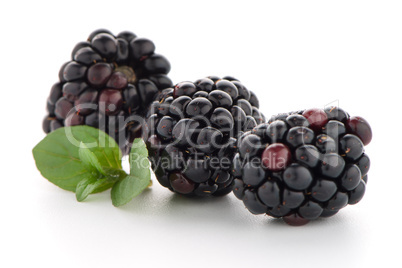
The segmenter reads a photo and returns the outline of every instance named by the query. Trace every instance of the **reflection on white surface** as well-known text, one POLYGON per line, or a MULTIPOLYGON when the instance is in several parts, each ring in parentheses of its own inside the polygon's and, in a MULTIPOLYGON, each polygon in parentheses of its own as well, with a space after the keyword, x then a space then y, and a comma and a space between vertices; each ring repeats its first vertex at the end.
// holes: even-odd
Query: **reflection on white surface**
POLYGON ((303 227, 292 227, 279 220, 266 216, 254 216, 247 211, 241 202, 232 195, 220 198, 189 198, 177 195, 155 183, 152 189, 146 191, 123 208, 116 208, 111 205, 109 192, 91 196, 83 203, 77 203, 73 194, 52 188, 36 203, 36 211, 40 212, 31 226, 34 230, 29 231, 28 245, 33 246, 38 239, 54 245, 53 250, 54 257, 60 258, 65 254, 69 256, 84 254, 87 244, 91 245, 90 252, 102 252, 107 249, 108 254, 102 254, 102 258, 88 259, 88 263, 99 264, 114 263, 116 254, 122 257, 116 263, 123 263, 131 258, 137 259, 145 263, 157 265, 162 259, 169 263, 185 264, 192 263, 191 267, 204 267, 209 263, 224 265, 230 263, 245 267, 252 263, 257 267, 278 267, 283 264, 299 267, 310 267, 316 265, 323 267, 336 267, 347 261, 347 265, 358 267, 366 251, 365 230, 360 228, 354 221, 357 217, 348 212, 348 207, 332 218, 314 221, 303 227))
MULTIPOLYGON (((237 261, 246 265, 252 258, 257 263, 266 261, 271 265, 280 265, 284 262, 293 263, 298 267, 308 266, 314 263, 328 265, 328 259, 341 257, 347 261, 349 265, 358 264, 360 259, 364 257, 364 230, 358 231, 358 226, 353 224, 353 215, 344 211, 331 218, 318 220, 301 227, 292 227, 287 225, 281 220, 267 216, 250 214, 245 208, 243 204, 232 195, 222 198, 192 199, 169 193, 162 193, 158 191, 149 191, 139 199, 122 209, 134 220, 140 216, 152 221, 158 231, 171 233, 167 236, 174 236, 174 245, 183 245, 182 251, 198 252, 209 243, 212 257, 219 260, 219 253, 225 253, 234 258, 244 256, 237 261), (203 241, 202 246, 198 241, 203 241), (239 255, 231 253, 231 250, 239 255)), ((222 264, 226 263, 222 260, 222 264)))

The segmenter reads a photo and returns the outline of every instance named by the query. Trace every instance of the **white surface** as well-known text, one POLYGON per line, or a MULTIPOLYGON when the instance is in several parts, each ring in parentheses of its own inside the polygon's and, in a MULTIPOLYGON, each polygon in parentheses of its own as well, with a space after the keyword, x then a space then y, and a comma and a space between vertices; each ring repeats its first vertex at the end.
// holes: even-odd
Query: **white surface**
POLYGON ((400 1, 265 1, 128 1, 124 3, 117 1, 2 1, 1 6, 1 114, 1 219, 0 223, 1 267, 217 267, 366 267, 374 265, 393 267, 400 265, 398 246, 401 240, 400 190, 402 186, 400 170, 400 93, 402 86, 402 7, 400 1), (74 194, 59 189, 41 177, 34 164, 30 149, 44 137, 41 126, 45 102, 51 86, 56 81, 59 67, 67 60, 75 43, 85 39, 91 31, 103 27, 116 32, 129 29, 140 36, 152 39, 156 44, 158 53, 164 54, 172 64, 171 78, 176 82, 195 79, 209 75, 232 75, 239 78, 248 88, 256 92, 266 115, 313 107, 323 107, 334 100, 353 115, 361 115, 371 123, 374 133, 373 142, 365 149, 372 161, 366 197, 358 205, 345 208, 337 215, 326 220, 320 220, 298 228, 290 227, 268 217, 251 215, 234 196, 201 200, 193 200, 174 195, 157 184, 123 208, 113 208, 108 192, 90 197, 84 204, 76 202, 74 194))

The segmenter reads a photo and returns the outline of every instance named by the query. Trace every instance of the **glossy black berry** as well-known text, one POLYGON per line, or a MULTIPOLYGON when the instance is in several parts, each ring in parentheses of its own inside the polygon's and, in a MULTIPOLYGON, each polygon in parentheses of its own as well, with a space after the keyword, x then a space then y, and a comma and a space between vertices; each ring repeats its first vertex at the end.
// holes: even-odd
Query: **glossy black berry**
POLYGON ((102 61, 102 57, 90 47, 84 47, 80 49, 73 55, 73 60, 82 64, 86 65, 90 65, 94 63, 94 62, 98 62, 102 61))
POLYGON ((282 205, 283 205, 289 208, 293 209, 298 207, 302 204, 305 199, 304 193, 302 192, 286 189, 283 190, 282 201, 282 205))
POLYGON ((62 85, 61 83, 57 83, 52 86, 51 91, 49 96, 48 101, 49 102, 53 105, 57 102, 57 100, 61 97, 63 93, 62 92, 62 85))
POLYGON ((167 170, 172 171, 181 169, 184 165, 185 163, 184 153, 176 146, 172 144, 168 144, 162 151, 161 154, 166 161, 163 163, 161 163, 163 167, 167 170))
POLYGON ((103 114, 96 112, 94 112, 85 117, 85 125, 86 125, 93 127, 101 129, 99 130, 107 131, 107 122, 108 117, 103 114))
POLYGON ((253 116, 248 115, 247 114, 246 119, 244 126, 244 130, 246 131, 250 131, 256 127, 257 126, 257 122, 256 122, 255 118, 251 117, 253 116))
POLYGON ((238 95, 238 90, 236 86, 231 82, 229 80, 223 79, 216 82, 216 89, 219 90, 223 91, 229 94, 230 95, 232 99, 237 99, 238 95))
MULTIPOLYGON (((239 181, 235 179, 245 173, 250 174, 250 184, 258 186, 266 176, 266 169, 261 165, 244 167, 240 161, 239 146, 241 144, 240 152, 251 153, 253 149, 256 157, 260 156, 262 147, 255 150, 254 146, 261 142, 259 137, 255 140, 248 138, 242 143, 238 140, 242 133, 257 126, 256 119, 263 120, 263 116, 257 109, 248 102, 249 92, 238 80, 222 79, 218 77, 208 77, 192 82, 182 82, 169 89, 160 92, 150 106, 147 116, 147 136, 152 138, 147 141, 148 149, 152 152, 149 157, 152 162, 156 177, 161 177, 164 186, 175 192, 187 195, 206 196, 210 195, 219 196, 229 194, 239 181), (168 148, 172 146, 183 156, 182 165, 168 165, 173 158, 166 154, 166 149, 158 150, 154 149, 155 140, 161 141, 159 145, 168 148), (171 180, 165 180, 173 173, 181 175, 177 182, 183 182, 178 185, 188 185, 184 179, 192 182, 193 187, 191 191, 176 190, 177 186, 170 185, 171 180), (239 105, 249 108, 248 115, 239 105), (161 164, 165 162, 169 163, 166 168, 161 164), (232 161, 237 153, 237 161, 232 161)), ((238 189, 238 193, 243 195, 243 190, 238 189)))
MULTIPOLYGON (((242 200, 246 207, 254 214, 266 214, 273 217, 281 218, 290 225, 300 226, 320 217, 330 217, 336 214, 348 204, 354 204, 360 201, 364 194, 367 181, 367 174, 370 168, 370 160, 364 152, 364 141, 369 142, 372 136, 371 129, 367 122, 360 117, 351 117, 341 109, 332 107, 328 109, 312 109, 281 114, 271 117, 268 123, 259 124, 252 129, 245 129, 239 137, 237 143, 238 151, 232 159, 231 174, 236 178, 234 182, 235 188, 234 192, 236 197, 242 200)), ((233 118, 241 118, 241 115, 233 118)))
POLYGON ((261 164, 262 163, 255 163, 251 161, 246 164, 243 168, 243 173, 242 173, 244 180, 243 180, 246 185, 251 186, 257 186, 261 184, 264 180, 266 177, 266 173, 264 169, 261 164))
POLYGON ((346 206, 348 203, 348 194, 344 192, 341 192, 339 191, 329 200, 326 206, 326 209, 334 211, 338 211, 342 208, 346 206))
POLYGON ((113 69, 111 64, 105 63, 97 63, 89 67, 87 75, 87 82, 92 86, 96 88, 101 88, 105 86, 113 72, 113 69))
POLYGON ((201 92, 205 92, 209 93, 213 88, 215 86, 215 82, 212 80, 208 78, 203 78, 198 80, 194 83, 196 86, 198 91, 197 92, 197 93, 201 92))
POLYGON ((364 176, 367 174, 370 168, 370 160, 367 154, 363 154, 357 161, 355 164, 358 166, 361 172, 361 175, 364 176))
POLYGON ((359 184, 355 189, 348 193, 349 200, 348 198, 348 204, 356 204, 359 202, 360 202, 364 195, 366 189, 366 185, 365 181, 361 180, 359 184))
POLYGON ((267 127, 266 133, 266 137, 267 137, 270 139, 271 143, 275 143, 283 141, 285 138, 285 134, 286 134, 288 129, 286 124, 284 121, 278 120, 273 122, 267 127))
POLYGON ((169 176, 169 181, 172 188, 173 189, 177 192, 183 194, 188 194, 192 193, 195 187, 195 183, 185 177, 184 175, 178 172, 174 172, 176 173, 171 173, 169 176))
POLYGON ((81 42, 81 44, 80 43, 76 46, 80 45, 87 44, 92 41, 95 37, 96 36, 100 34, 108 34, 112 35, 111 31, 110 31, 106 29, 103 28, 95 30, 88 36, 87 40, 88 42, 81 42))
POLYGON ((207 182, 201 182, 203 183, 199 183, 197 187, 194 191, 194 194, 197 196, 202 196, 200 197, 206 196, 215 195, 218 189, 218 185, 216 184, 211 184, 207 182))
POLYGON ((153 111, 154 112, 158 115, 169 115, 170 111, 170 107, 172 102, 173 102, 174 98, 172 97, 167 97, 164 101, 163 103, 158 103, 157 101, 158 105, 157 110, 153 111))
POLYGON ((129 58, 129 56, 130 50, 128 41, 123 38, 118 38, 116 39, 117 43, 117 48, 116 63, 119 64, 126 62, 129 58))
POLYGON ((345 123, 349 118, 349 115, 342 109, 338 107, 332 106, 325 108, 324 110, 328 117, 328 120, 334 120, 345 123))
POLYGON ((299 114, 292 114, 288 116, 285 121, 289 126, 290 127, 298 127, 296 126, 305 127, 309 127, 310 124, 309 123, 307 119, 303 116, 299 114))
POLYGON ((50 132, 50 127, 51 121, 55 120, 55 119, 51 117, 47 117, 47 116, 43 119, 42 124, 42 128, 43 130, 46 134, 50 132))
POLYGON ((195 92, 197 91, 196 87, 193 83, 189 82, 182 82, 174 86, 173 97, 176 98, 177 98, 181 96, 187 96, 192 97, 195 92))
POLYGON ((190 159, 186 162, 186 166, 183 172, 184 175, 188 178, 192 178, 192 181, 199 183, 205 182, 209 179, 211 175, 211 171, 208 167, 206 161, 202 159, 201 160, 190 159))
POLYGON ((252 107, 251 105, 247 100, 243 99, 239 99, 236 104, 243 109, 246 115, 252 115, 252 107))
POLYGON ((201 130, 198 135, 197 140, 197 149, 205 153, 213 153, 215 150, 219 149, 222 144, 223 137, 223 133, 217 129, 212 127, 206 127, 201 130))
POLYGON ((118 44, 116 39, 113 35, 106 33, 101 33, 94 36, 91 41, 91 45, 93 49, 99 53, 102 57, 107 59, 110 60, 114 60, 116 56, 117 52, 117 44, 118 44))
POLYGON ((258 189, 258 196, 259 198, 266 206, 270 207, 274 207, 280 204, 281 200, 281 192, 277 182, 273 181, 266 181, 265 183, 261 185, 258 189))
POLYGON ((99 99, 99 111, 104 114, 109 116, 118 115, 122 109, 123 107, 124 102, 123 97, 121 93, 121 91, 112 89, 105 89, 100 92, 99 99))
POLYGON ((133 33, 129 31, 122 31, 124 32, 120 32, 117 36, 118 38, 126 40, 128 42, 129 42, 136 38, 137 36, 133 33))
POLYGON ((87 41, 80 42, 73 48, 70 61, 62 65, 59 72, 59 82, 52 87, 47 103, 48 117, 56 117, 58 121, 52 121, 46 126, 45 131, 52 131, 62 126, 79 125, 87 125, 104 130, 116 139, 125 155, 129 152, 130 145, 134 138, 141 135, 141 126, 150 106, 159 91, 172 86, 172 82, 166 75, 170 69, 170 63, 162 56, 154 53, 155 47, 152 41, 143 38, 139 38, 133 33, 126 31, 114 36, 109 30, 99 29, 90 34, 87 41))
POLYGON ((193 94, 193 98, 199 97, 208 98, 209 94, 208 92, 204 91, 197 91, 197 92, 193 94))
POLYGON ((82 125, 84 122, 84 117, 76 113, 70 113, 65 120, 65 126, 71 126, 82 125))
POLYGON ((259 214, 266 213, 268 208, 260 201, 257 195, 249 190, 246 189, 244 192, 243 199, 242 199, 244 204, 249 211, 253 214, 259 214))
POLYGON ((344 173, 340 179, 340 183, 343 188, 347 191, 349 191, 355 189, 358 185, 362 177, 361 171, 360 170, 358 166, 354 164, 349 164, 345 167, 345 171, 344 173))
POLYGON ((325 134, 321 134, 316 137, 316 141, 315 145, 321 153, 325 154, 326 153, 336 153, 338 148, 337 149, 337 144, 335 140, 330 136, 325 134))
POLYGON ((147 79, 141 79, 138 83, 137 88, 140 96, 143 103, 151 103, 155 98, 158 93, 158 89, 156 85, 154 83, 147 79))
POLYGON ((331 217, 338 213, 339 211, 340 210, 336 210, 324 209, 320 216, 320 217, 324 218, 331 217))
POLYGON ((340 152, 346 159, 354 161, 361 157, 364 152, 364 146, 362 141, 356 136, 352 134, 348 134, 346 135, 340 139, 340 152))
POLYGON ((128 83, 128 81, 126 75, 119 71, 112 73, 107 83, 106 82, 106 87, 114 89, 123 89, 127 87, 128 83))
POLYGON ((344 135, 346 132, 346 128, 344 124, 342 122, 334 120, 330 120, 323 128, 323 132, 334 139, 334 140, 338 140, 340 136, 344 135))
POLYGON ((130 47, 131 51, 133 51, 132 55, 135 60, 143 60, 153 54, 155 50, 155 46, 153 42, 151 40, 144 38, 134 38, 130 40, 130 47))
POLYGON ((145 71, 149 74, 159 74, 157 73, 165 74, 169 73, 169 72, 171 68, 169 61, 163 56, 158 54, 153 54, 145 59, 143 62, 143 67, 145 71))
POLYGON ((186 114, 190 117, 203 116, 207 115, 212 111, 213 107, 212 103, 207 99, 202 97, 198 97, 194 99, 186 106, 186 114))
POLYGON ((218 107, 212 113, 210 119, 213 126, 217 128, 223 132, 230 132, 233 128, 234 124, 234 120, 232 115, 226 108, 218 107))
POLYGON ((320 173, 324 176, 330 178, 338 178, 341 174, 343 171, 345 167, 345 160, 339 155, 335 153, 327 153, 329 154, 324 154, 320 163, 319 162, 320 173))
POLYGON ((322 110, 321 109, 311 108, 313 109, 308 109, 303 112, 302 114, 308 121, 310 125, 310 128, 316 132, 320 132, 324 126, 325 126, 328 121, 328 117, 326 113, 322 110))
POLYGON ((252 134, 245 136, 238 144, 238 147, 240 154, 241 157, 244 158, 248 157, 249 158, 256 156, 261 153, 262 148, 262 141, 260 137, 256 135, 252 134))
POLYGON ((219 90, 215 90, 210 93, 209 94, 208 98, 211 103, 216 107, 230 108, 233 104, 233 100, 229 94, 223 91, 219 90))
POLYGON ((317 147, 316 147, 312 145, 302 145, 295 150, 295 157, 297 162, 308 167, 313 168, 317 166, 320 160, 321 156, 320 152, 318 151, 317 147))
MULTIPOLYGON (((91 48, 90 40, 88 38, 88 41, 84 41, 77 43, 73 49, 71 54, 71 58, 74 59, 74 55, 80 50, 83 48, 91 48)), ((93 32, 94 35, 99 34, 94 32, 93 32)), ((99 57, 101 56, 98 53, 99 57)))
POLYGON ((87 68, 86 66, 81 64, 77 62, 71 61, 64 67, 63 76, 64 80, 70 82, 82 79, 84 79, 86 74, 87 68))
MULTIPOLYGON (((250 100, 250 92, 241 82, 236 80, 232 80, 231 82, 236 86, 238 90, 239 98, 246 99, 246 100, 250 100)), ((254 104, 258 104, 258 101, 254 103, 254 104)), ((259 107, 252 105, 258 109, 259 107)), ((255 98, 256 100, 256 97, 255 98)))
POLYGON ((198 132, 196 131, 200 128, 200 123, 197 121, 192 119, 184 118, 177 122, 174 126, 172 132, 172 136, 174 140, 178 145, 185 146, 190 146, 188 147, 194 146, 198 132))
POLYGON ((308 201, 298 209, 298 214, 305 219, 309 220, 313 220, 318 218, 321 214, 323 210, 323 209, 320 204, 313 201, 308 201))
POLYGON ((181 118, 184 116, 183 113, 183 107, 185 107, 188 103, 192 101, 192 100, 190 97, 186 96, 182 96, 180 97, 175 99, 171 104, 169 108, 170 115, 171 114, 177 116, 181 118))
POLYGON ((321 202, 325 202, 331 199, 337 191, 337 186, 335 182, 331 180, 325 179, 317 179, 311 189, 311 197, 317 201, 321 202))
POLYGON ((231 173, 236 177, 241 177, 242 173, 243 163, 239 153, 236 153, 234 157, 232 162, 231 173))
POLYGON ((58 119, 63 120, 67 117, 69 113, 74 112, 75 110, 73 106, 73 103, 64 97, 62 97, 56 102, 55 107, 55 114, 58 119))
POLYGON ((309 169, 301 165, 294 163, 289 166, 284 170, 283 175, 283 180, 287 186, 291 189, 296 190, 306 190, 313 180, 313 179, 312 175, 309 169))
MULTIPOLYGON (((227 143, 223 145, 220 149, 217 154, 217 157, 222 158, 220 157, 225 157, 234 155, 237 151, 237 139, 232 137, 230 137, 227 143)), ((231 161, 228 166, 228 168, 224 167, 221 167, 225 169, 230 169, 230 167, 231 161)))
POLYGON ((244 187, 243 182, 239 179, 234 179, 234 183, 233 192, 235 196, 239 199, 242 199, 244 195, 244 187))
POLYGON ((212 175, 212 177, 211 177, 213 181, 220 184, 225 183, 227 183, 232 178, 229 172, 226 171, 228 170, 215 170, 215 171, 212 175))
POLYGON ((130 84, 129 84, 126 90, 123 91, 123 97, 125 101, 123 107, 127 114, 131 114, 136 112, 139 111, 141 104, 140 96, 139 95, 138 91, 134 85, 130 84))
POLYGON ((218 197, 224 196, 232 192, 233 186, 233 178, 230 179, 230 180, 224 183, 216 183, 217 187, 218 186, 217 190, 213 193, 212 194, 213 196, 218 197))
POLYGON ((160 138, 161 138, 164 140, 168 140, 172 139, 172 133, 174 125, 175 124, 173 119, 172 118, 168 116, 165 116, 162 118, 161 119, 156 127, 156 132, 160 138))
POLYGON ((96 89, 88 88, 83 91, 75 101, 74 104, 77 111, 80 115, 84 115, 85 116, 90 114, 97 110, 98 91, 96 89))
POLYGON ((243 109, 236 105, 233 105, 230 111, 231 111, 233 117, 234 127, 235 131, 239 131, 244 130, 244 126, 245 126, 247 119, 246 113, 243 110, 243 109))
POLYGON ((307 144, 311 144, 314 140, 315 135, 314 134, 313 130, 310 129, 305 127, 293 127, 287 132, 286 141, 291 147, 295 148, 299 146, 307 144))
POLYGON ((356 116, 348 119, 346 123, 346 127, 348 131, 349 132, 359 137, 359 139, 364 143, 362 144, 367 145, 371 142, 372 138, 372 132, 371 128, 369 124, 365 119, 361 117, 356 116))
POLYGON ((271 208, 267 211, 267 215, 277 218, 285 217, 291 213, 291 209, 290 209, 287 207, 282 205, 278 205, 271 208))
POLYGON ((308 223, 310 221, 306 219, 305 219, 296 213, 289 213, 289 214, 283 217, 284 222, 291 226, 302 226, 308 223))
POLYGON ((251 130, 251 133, 256 135, 260 137, 263 140, 269 140, 269 139, 266 134, 267 134, 267 129, 269 126, 269 124, 267 123, 263 123, 256 126, 256 127, 251 130))
POLYGON ((68 82, 63 85, 62 92, 64 97, 70 101, 72 101, 72 102, 79 98, 79 97, 84 90, 88 88, 87 84, 84 82, 80 82, 76 81, 78 82, 68 82))
POLYGON ((259 101, 257 97, 254 92, 250 91, 250 96, 249 101, 252 106, 259 108, 259 101))

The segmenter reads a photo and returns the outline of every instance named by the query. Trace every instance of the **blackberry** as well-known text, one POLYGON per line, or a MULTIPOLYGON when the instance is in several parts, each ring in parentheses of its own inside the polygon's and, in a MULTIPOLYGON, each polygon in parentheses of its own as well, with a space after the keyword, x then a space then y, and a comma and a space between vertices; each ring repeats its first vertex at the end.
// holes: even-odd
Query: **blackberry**
POLYGON ((367 121, 360 117, 350 117, 348 113, 337 107, 331 107, 324 110, 318 109, 312 109, 273 116, 268 123, 264 123, 257 126, 252 130, 243 134, 239 139, 238 150, 233 159, 231 173, 234 178, 234 193, 238 199, 242 200, 251 213, 258 214, 264 213, 277 218, 283 218, 285 222, 291 225, 301 225, 320 217, 330 217, 348 204, 355 204, 361 200, 365 191, 370 164, 370 160, 364 152, 364 146, 372 140, 372 131, 367 121))
POLYGON ((53 85, 47 103, 47 114, 43 123, 43 132, 48 133, 60 127, 78 125, 87 125, 98 128, 106 132, 116 140, 125 154, 129 151, 130 144, 134 138, 141 136, 142 118, 146 115, 146 111, 160 90, 173 86, 167 75, 170 70, 170 63, 161 55, 154 53, 155 49, 153 42, 147 39, 138 37, 133 33, 125 31, 115 36, 108 30, 100 29, 90 34, 87 41, 78 43, 72 51, 71 60, 62 66, 59 73, 59 82, 53 85))
MULTIPOLYGON (((216 77, 209 77, 192 82, 183 82, 162 91, 151 106, 147 116, 147 130, 148 134, 146 142, 149 150, 152 167, 160 184, 174 192, 190 196, 219 196, 229 194, 232 190, 234 176, 230 172, 232 161, 238 142, 243 133, 252 129, 259 123, 264 123, 265 119, 258 109, 258 99, 242 83, 231 77, 220 78, 216 77)), ((245 148, 244 153, 253 153, 258 154, 262 148, 257 148, 261 143, 256 135, 252 135, 243 140, 242 144, 249 143, 251 151, 245 148), (256 141, 252 137, 257 137, 256 141)), ((259 176, 264 170, 245 169, 244 172, 250 172, 250 177, 258 183, 259 176)))

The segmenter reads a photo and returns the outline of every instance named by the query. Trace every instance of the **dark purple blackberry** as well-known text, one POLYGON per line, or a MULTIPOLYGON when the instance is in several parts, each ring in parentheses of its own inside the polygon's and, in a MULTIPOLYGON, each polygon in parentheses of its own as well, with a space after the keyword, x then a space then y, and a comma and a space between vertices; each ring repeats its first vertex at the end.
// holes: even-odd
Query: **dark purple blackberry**
POLYGON ((266 214, 278 218, 283 218, 286 223, 297 226, 302 225, 319 217, 330 217, 348 204, 355 204, 361 200, 364 195, 370 163, 368 156, 364 152, 364 146, 371 140, 372 134, 371 129, 367 122, 360 117, 350 117, 346 112, 339 108, 332 107, 324 110, 314 109, 272 116, 268 123, 258 125, 252 131, 244 133, 238 140, 238 151, 235 155, 232 162, 231 173, 234 178, 234 193, 253 214, 266 214))
POLYGON ((114 36, 109 30, 99 29, 90 34, 87 41, 78 43, 72 51, 72 60, 66 63, 61 67, 59 75, 59 82, 52 87, 47 103, 48 114, 43 121, 43 130, 48 133, 62 126, 87 125, 98 128, 106 132, 116 140, 124 153, 128 153, 132 139, 141 136, 142 119, 146 114, 148 108, 160 90, 171 87, 173 82, 166 76, 170 70, 170 64, 162 55, 154 54, 155 46, 152 41, 144 38, 138 38, 135 34, 126 31, 114 36))
MULTIPOLYGON (((234 177, 230 171, 238 143, 237 138, 244 132, 255 127, 259 123, 263 123, 265 119, 256 106, 250 103, 251 95, 253 104, 258 104, 256 97, 240 82, 229 77, 222 79, 215 77, 210 77, 191 82, 181 82, 174 87, 163 90, 152 104, 147 117, 147 126, 148 136, 147 145, 150 152, 150 159, 157 178, 162 185, 175 192, 186 195, 205 196, 212 195, 217 196, 226 195, 232 191, 234 177)), ((252 136, 242 141, 242 144, 250 143, 252 152, 245 148, 244 153, 259 154, 263 148, 255 148, 260 142, 259 137, 254 135, 258 139, 252 139, 252 136)), ((250 174, 250 178, 254 177, 255 183, 259 184, 258 179, 265 177, 265 170, 244 169, 243 173, 250 174)))

